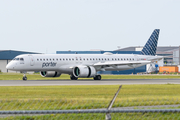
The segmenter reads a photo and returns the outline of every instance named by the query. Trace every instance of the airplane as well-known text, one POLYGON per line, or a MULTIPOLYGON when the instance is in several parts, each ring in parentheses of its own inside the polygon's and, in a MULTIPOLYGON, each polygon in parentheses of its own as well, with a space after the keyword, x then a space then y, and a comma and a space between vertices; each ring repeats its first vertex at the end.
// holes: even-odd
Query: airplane
POLYGON ((28 71, 40 71, 40 75, 43 77, 60 77, 61 74, 69 74, 71 80, 76 80, 79 78, 92 78, 95 80, 101 80, 101 75, 97 74, 98 71, 118 71, 132 69, 138 67, 155 62, 159 61, 164 57, 155 55, 156 53, 157 46, 160 29, 155 29, 153 32, 139 55, 137 54, 113 54, 109 52, 105 52, 104 54, 24 54, 16 56, 12 61, 8 63, 6 67, 8 70, 17 71, 24 73, 23 78, 23 80, 27 80, 26 73, 28 71))

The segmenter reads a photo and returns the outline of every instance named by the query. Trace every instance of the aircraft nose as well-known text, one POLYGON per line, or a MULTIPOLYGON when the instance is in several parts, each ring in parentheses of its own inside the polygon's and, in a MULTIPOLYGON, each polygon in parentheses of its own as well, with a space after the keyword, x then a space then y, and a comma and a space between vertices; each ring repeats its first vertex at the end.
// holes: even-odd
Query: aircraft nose
POLYGON ((8 63, 6 66, 6 69, 9 69, 10 67, 10 65, 8 63))
POLYGON ((11 64, 7 64, 6 66, 7 67, 5 68, 9 70, 13 68, 11 64))

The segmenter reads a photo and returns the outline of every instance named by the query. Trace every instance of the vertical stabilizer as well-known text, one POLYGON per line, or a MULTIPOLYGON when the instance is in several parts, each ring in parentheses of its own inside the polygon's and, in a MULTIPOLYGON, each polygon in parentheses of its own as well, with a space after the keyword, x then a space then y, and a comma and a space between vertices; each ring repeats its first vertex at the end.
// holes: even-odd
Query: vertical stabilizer
POLYGON ((143 48, 140 54, 143 55, 151 55, 155 56, 157 47, 158 40, 160 29, 155 29, 151 35, 147 42, 143 48))

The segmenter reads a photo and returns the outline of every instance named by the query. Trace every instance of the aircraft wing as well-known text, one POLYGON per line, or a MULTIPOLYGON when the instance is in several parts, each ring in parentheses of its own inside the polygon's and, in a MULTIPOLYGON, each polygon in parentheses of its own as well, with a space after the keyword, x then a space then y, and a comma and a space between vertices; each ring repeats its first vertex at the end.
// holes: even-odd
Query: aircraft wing
POLYGON ((112 66, 116 65, 114 66, 127 65, 132 65, 143 64, 147 64, 152 62, 150 61, 110 61, 106 62, 102 63, 103 62, 96 63, 92 66, 96 67, 100 66, 98 67, 102 66, 107 67, 112 66))
MULTIPOLYGON (((116 66, 127 65, 131 66, 140 64, 144 64, 144 65, 152 62, 150 61, 107 61, 105 62, 100 62, 93 64, 89 65, 91 66, 95 66, 93 67, 98 68, 100 69, 108 67, 112 67, 116 68, 116 66)), ((75 66, 70 66, 69 68, 73 69, 75 66)))

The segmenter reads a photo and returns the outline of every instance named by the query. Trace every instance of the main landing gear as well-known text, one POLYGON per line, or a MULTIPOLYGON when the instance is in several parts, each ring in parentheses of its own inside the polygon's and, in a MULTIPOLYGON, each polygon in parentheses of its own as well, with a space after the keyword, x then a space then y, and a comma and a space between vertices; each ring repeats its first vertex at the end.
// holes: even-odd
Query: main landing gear
POLYGON ((94 80, 101 80, 101 75, 96 75, 94 78, 94 80))
POLYGON ((77 80, 78 78, 73 75, 71 75, 70 78, 72 80, 77 80))
MULTIPOLYGON (((94 80, 101 80, 101 75, 96 75, 94 78, 94 80)), ((70 78, 72 80, 77 80, 78 78, 73 75, 71 75, 70 78)))

